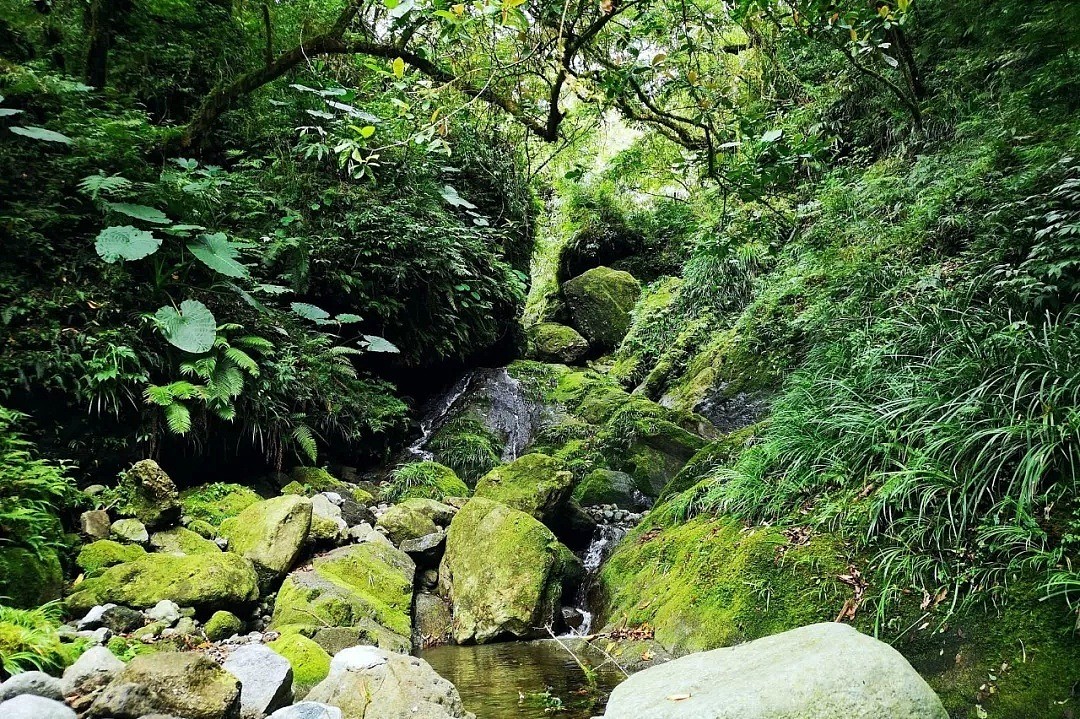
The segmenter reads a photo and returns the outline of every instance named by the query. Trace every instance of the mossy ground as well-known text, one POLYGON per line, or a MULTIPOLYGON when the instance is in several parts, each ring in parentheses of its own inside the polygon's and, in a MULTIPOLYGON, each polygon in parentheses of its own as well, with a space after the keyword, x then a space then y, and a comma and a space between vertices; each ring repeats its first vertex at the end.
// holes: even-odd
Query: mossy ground
POLYGON ((220 526, 223 521, 238 515, 246 508, 262 499, 255 491, 243 485, 227 483, 213 483, 188 489, 181 493, 181 504, 184 515, 195 519, 204 521, 216 527, 220 526))

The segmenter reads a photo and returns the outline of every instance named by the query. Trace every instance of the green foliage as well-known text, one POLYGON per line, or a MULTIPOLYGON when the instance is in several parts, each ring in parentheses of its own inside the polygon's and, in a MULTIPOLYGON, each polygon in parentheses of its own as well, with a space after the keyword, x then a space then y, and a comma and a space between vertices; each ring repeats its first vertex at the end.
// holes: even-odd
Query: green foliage
POLYGON ((0 605, 0 668, 9 675, 31 670, 57 672, 73 662, 83 650, 82 641, 72 644, 62 642, 58 631, 63 619, 63 607, 58 603, 50 603, 34 609, 17 609, 0 605))
POLYGON ((381 487, 380 496, 384 501, 395 503, 414 498, 434 499, 440 501, 449 496, 468 497, 469 489, 450 468, 435 462, 425 461, 411 463, 398 467, 393 473, 389 481, 381 487))
POLYGON ((449 422, 438 430, 429 443, 428 447, 438 462, 450 468, 468 485, 474 485, 478 479, 500 463, 500 448, 497 438, 477 419, 468 416, 464 416, 449 422))
POLYGON ((238 515, 249 506, 261 500, 260 496, 251 489, 242 485, 218 482, 187 489, 181 492, 180 497, 184 515, 208 522, 217 528, 225 520, 238 515))
POLYGON ((67 475, 71 465, 63 462, 54 462, 36 457, 34 444, 23 438, 18 426, 26 416, 0 406, 0 545, 29 548, 39 555, 47 549, 63 546, 63 532, 58 513, 77 504, 78 493, 73 481, 67 475))

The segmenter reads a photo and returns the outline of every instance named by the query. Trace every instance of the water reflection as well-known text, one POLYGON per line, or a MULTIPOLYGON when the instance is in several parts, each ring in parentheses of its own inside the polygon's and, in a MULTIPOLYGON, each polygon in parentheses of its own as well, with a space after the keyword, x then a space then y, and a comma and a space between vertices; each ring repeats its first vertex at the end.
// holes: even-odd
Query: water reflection
MULTIPOLYGON (((544 719, 551 717, 566 719, 585 719, 601 714, 609 693, 625 676, 611 665, 597 669, 595 685, 591 685, 573 657, 556 642, 547 640, 534 642, 511 642, 477 646, 447 646, 424 650, 420 655, 441 675, 456 685, 466 708, 476 714, 479 719, 544 719)), ((582 656, 590 666, 599 666, 603 660, 602 656, 582 656)))

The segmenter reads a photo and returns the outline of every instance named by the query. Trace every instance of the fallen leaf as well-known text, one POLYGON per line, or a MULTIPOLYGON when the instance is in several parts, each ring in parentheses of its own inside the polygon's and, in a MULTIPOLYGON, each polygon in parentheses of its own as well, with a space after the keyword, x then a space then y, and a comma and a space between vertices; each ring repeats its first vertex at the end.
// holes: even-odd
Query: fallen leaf
POLYGON ((685 700, 691 698, 691 694, 687 693, 680 693, 678 694, 673 694, 668 696, 667 700, 676 702, 685 700))

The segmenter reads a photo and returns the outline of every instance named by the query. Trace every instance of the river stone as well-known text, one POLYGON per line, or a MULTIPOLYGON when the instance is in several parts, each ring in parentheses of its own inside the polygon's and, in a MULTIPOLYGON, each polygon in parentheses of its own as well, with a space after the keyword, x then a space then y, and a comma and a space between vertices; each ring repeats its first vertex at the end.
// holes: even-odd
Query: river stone
POLYGON ((111 535, 117 538, 127 542, 140 545, 145 544, 149 541, 149 534, 145 525, 136 519, 120 519, 113 523, 110 528, 111 535))
POLYGON ((342 712, 339 708, 325 704, 305 701, 291 706, 280 709, 272 714, 268 719, 342 719, 342 712))
POLYGON ((307 540, 311 526, 313 506, 312 501, 304 497, 292 495, 284 495, 276 498, 254 503, 246 508, 236 517, 225 521, 221 526, 221 535, 228 538, 229 549, 251 561, 264 579, 281 576, 293 566, 307 540))
POLYGON ((204 634, 208 640, 213 642, 222 640, 240 633, 244 631, 244 622, 231 612, 220 610, 212 615, 207 621, 204 627, 204 634))
POLYGON ((340 707, 344 719, 474 719, 474 715, 465 711, 455 686, 436 673, 425 660, 414 657, 395 653, 373 647, 353 647, 338 653, 333 659, 328 677, 313 689, 308 696, 308 700, 340 707))
POLYGON ((414 539, 437 532, 438 528, 434 522, 426 515, 414 507, 409 506, 407 502, 392 506, 378 518, 377 525, 385 530, 390 540, 396 545, 400 546, 402 542, 414 539))
POLYGON ((360 645, 368 645, 399 653, 409 653, 412 648, 411 640, 393 632, 370 620, 362 620, 354 627, 324 627, 317 630, 311 638, 331 656, 347 648, 360 645))
POLYGON ((407 638, 411 633, 411 611, 415 565, 409 556, 387 543, 368 541, 363 543, 339 548, 314 559, 310 566, 290 573, 281 586, 275 603, 271 628, 277 628, 288 625, 319 627, 344 626, 360 626, 364 620, 370 620, 398 635, 407 638))
POLYGON ((74 711, 59 701, 30 694, 24 694, 0 703, 0 716, 4 719, 77 719, 74 711))
POLYGON ((61 681, 61 688, 64 696, 87 695, 107 685, 117 673, 124 669, 125 664, 104 646, 95 646, 86 651, 70 666, 63 673, 61 681))
POLYGON ((566 501, 573 487, 573 475, 564 469, 558 461, 546 454, 532 453, 523 456, 508 464, 495 467, 479 481, 475 489, 475 496, 488 498, 529 514, 540 521, 548 521, 566 501))
POLYGON ((59 701, 63 699, 62 683, 57 679, 43 672, 37 671, 27 671, 14 675, 0 686, 0 703, 21 695, 31 695, 59 701))
POLYGON ((595 349, 614 349, 627 333, 630 325, 630 314, 641 293, 640 283, 629 273, 601 266, 589 270, 563 284, 562 293, 574 327, 595 349))
POLYGON ((574 490, 573 496, 582 506, 595 506, 613 504, 623 509, 634 510, 646 509, 647 499, 638 491, 634 479, 627 473, 601 468, 589 473, 574 490))
POLYGON ((453 636, 457 643, 482 643, 510 635, 523 638, 543 635, 545 626, 553 623, 564 590, 581 576, 581 563, 544 525, 530 515, 485 498, 472 498, 457 515, 449 528, 446 549, 440 571, 440 583, 454 608, 453 636))
POLYGON ((168 627, 178 622, 181 616, 180 607, 174 602, 165 598, 159 602, 146 612, 146 616, 153 621, 162 623, 164 626, 168 627))
POLYGON ((443 553, 446 535, 444 530, 440 529, 435 532, 418 538, 401 541, 400 549, 410 556, 420 567, 428 568, 437 567, 443 553))
POLYGON ((189 652, 161 652, 138 656, 122 670, 94 702, 90 709, 90 716, 118 719, 135 719, 151 713, 171 714, 191 719, 240 719, 240 681, 216 663, 201 654, 189 652))
POLYGON ((206 610, 249 604, 259 598, 258 578, 252 564, 246 559, 230 552, 222 553, 183 556, 163 554, 148 554, 136 560, 111 567, 100 576, 81 583, 79 590, 67 598, 68 607, 75 612, 84 611, 95 605, 110 602, 138 608, 152 607, 166 598, 183 606, 206 610))
POLYGON ((201 536, 189 528, 177 527, 157 532, 150 536, 150 545, 159 552, 185 555, 215 553, 220 553, 221 550, 215 542, 201 536))
POLYGON ((82 513, 80 516, 80 531, 82 535, 92 540, 98 540, 109 538, 111 523, 108 514, 105 510, 91 510, 82 513))
POLYGON ((402 502, 400 506, 404 506, 425 516, 439 527, 447 527, 458 511, 451 504, 427 498, 410 498, 402 502))
POLYGON ((613 690, 604 719, 760 719, 851 719, 855 718, 922 719, 949 719, 938 696, 895 649, 844 624, 822 622, 733 647, 693 654, 638 672, 613 690), (673 696, 688 697, 674 702, 673 696))
POLYGON ((241 681, 241 694, 240 699, 242 719, 258 719, 291 702, 292 694, 293 671, 288 660, 264 645, 258 644, 251 644, 238 647, 232 651, 221 666, 241 681))
POLYGON ((116 634, 125 634, 145 625, 145 617, 141 612, 124 606, 114 606, 107 609, 101 616, 101 624, 116 634))
POLYGON ((413 642, 416 647, 424 647, 439 646, 448 642, 452 633, 452 615, 449 603, 437 595, 425 592, 421 592, 416 595, 414 606, 414 629, 413 642))

